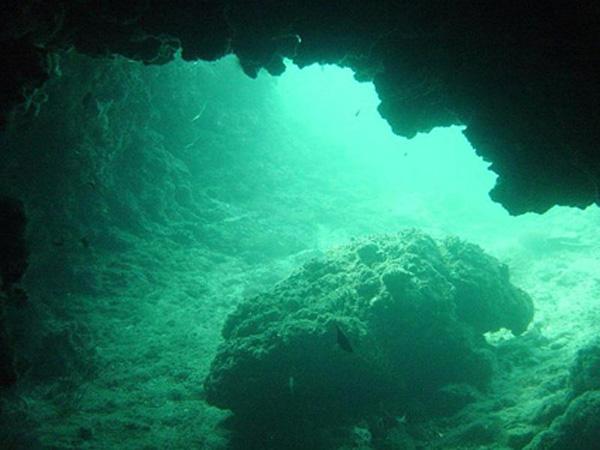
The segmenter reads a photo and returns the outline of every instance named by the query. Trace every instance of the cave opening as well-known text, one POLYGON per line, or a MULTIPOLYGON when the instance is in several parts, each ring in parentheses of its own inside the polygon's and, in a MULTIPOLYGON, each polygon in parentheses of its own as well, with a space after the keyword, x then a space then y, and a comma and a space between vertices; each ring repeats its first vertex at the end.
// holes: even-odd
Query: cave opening
MULTIPOLYGON (((521 366, 495 384, 492 393, 511 405, 490 420, 494 406, 482 397, 479 404, 490 416, 474 408, 464 413, 467 423, 453 440, 495 442, 532 438, 543 426, 527 421, 534 411, 541 425, 554 418, 539 411, 539 395, 558 412, 565 406, 567 365, 557 370, 557 361, 568 360, 592 335, 598 315, 592 304, 598 288, 598 245, 594 237, 600 218, 597 209, 579 210, 556 207, 544 215, 512 216, 487 196, 496 179, 462 134, 463 126, 438 128, 409 140, 394 135, 377 110, 378 98, 372 83, 358 83, 350 70, 332 66, 289 67, 277 79, 261 73, 255 81, 244 75, 233 57, 213 63, 175 61, 163 66, 146 66, 119 58, 88 58, 72 51, 56 56, 52 77, 3 133, 0 170, 2 193, 23 200, 28 218, 29 267, 21 284, 29 296, 27 309, 12 307, 7 312, 21 362, 19 383, 4 397, 2 431, 3 442, 64 448, 119 448, 125 438, 130 448, 181 448, 193 441, 198 448, 224 448, 229 434, 215 426, 226 414, 203 402, 202 384, 221 339, 219 329, 240 298, 255 296, 288 276, 293 270, 357 238, 415 227, 436 237, 454 234, 477 244, 510 266, 512 280, 534 297, 536 315, 521 344, 502 348, 513 356, 540 360, 540 367, 521 366), (563 380, 526 396, 535 369, 543 381, 563 380), (487 427, 496 431, 469 431, 470 423, 487 427)), ((408 415, 409 424, 429 432, 442 425, 418 417, 417 406, 408 415)), ((488 338, 495 346, 513 338, 503 331, 488 338)), ((296 382, 290 375, 290 391, 296 382)))

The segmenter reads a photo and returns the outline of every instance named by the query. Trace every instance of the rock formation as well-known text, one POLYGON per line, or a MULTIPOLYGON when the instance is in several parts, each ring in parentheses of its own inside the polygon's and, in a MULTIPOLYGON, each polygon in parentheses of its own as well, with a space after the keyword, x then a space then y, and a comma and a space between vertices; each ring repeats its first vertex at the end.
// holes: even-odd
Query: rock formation
MULTIPOLYGON (((437 241, 418 231, 408 230, 398 234, 361 239, 330 252, 327 257, 310 261, 270 291, 242 301, 226 321, 223 331, 224 342, 214 360, 205 384, 207 402, 233 412, 246 442, 254 442, 258 449, 269 439, 286 447, 289 439, 301 440, 316 435, 308 430, 325 430, 363 420, 372 421, 371 433, 382 432, 376 424, 387 418, 418 414, 423 403, 447 396, 443 388, 452 382, 484 387, 492 374, 493 353, 483 336, 484 332, 507 328, 518 334, 524 331, 533 316, 532 302, 528 295, 510 284, 507 268, 475 246, 454 238, 437 241)), ((303 442, 311 448, 318 444, 303 442)))
POLYGON ((490 196, 516 215, 528 211, 543 212, 556 204, 583 207, 599 201, 600 161, 597 143, 600 139, 600 120, 597 111, 600 100, 596 69, 600 56, 600 9, 594 1, 566 2, 556 0, 491 4, 470 0, 447 3, 432 1, 381 1, 273 0, 129 1, 126 7, 111 1, 86 2, 16 1, 7 1, 0 16, 3 69, 3 81, 0 93, 0 113, 3 122, 17 103, 26 110, 41 101, 34 92, 46 78, 61 71, 52 55, 55 50, 73 48, 90 55, 118 54, 147 63, 166 63, 180 47, 183 58, 212 60, 235 52, 245 73, 253 77, 261 67, 276 75, 284 71, 283 57, 288 57, 301 67, 313 63, 330 63, 352 68, 360 80, 372 80, 381 98, 380 112, 396 133, 409 137, 442 125, 461 124, 466 126, 465 134, 480 155, 490 162, 499 179, 490 196))

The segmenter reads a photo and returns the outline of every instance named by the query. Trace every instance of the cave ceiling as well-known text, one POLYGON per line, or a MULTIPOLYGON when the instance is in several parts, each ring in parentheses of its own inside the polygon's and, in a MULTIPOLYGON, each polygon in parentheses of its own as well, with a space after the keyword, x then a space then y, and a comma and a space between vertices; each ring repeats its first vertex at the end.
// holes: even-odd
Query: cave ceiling
POLYGON ((36 90, 55 70, 52 54, 71 48, 94 57, 117 54, 149 64, 167 64, 179 49, 185 60, 215 60, 227 54, 236 54, 245 73, 254 78, 261 68, 276 76, 284 72, 284 57, 303 67, 318 61, 352 68, 360 81, 373 81, 381 101, 379 111, 398 135, 410 137, 438 126, 465 125, 465 134, 478 153, 500 177, 490 196, 513 214, 543 212, 555 205, 587 206, 599 202, 600 170, 600 76, 600 3, 592 1, 558 1, 484 2, 476 0, 439 1, 289 0, 198 0, 79 1, 8 0, 0 14, 3 73, 0 94, 0 115, 4 127, 16 105, 30 103, 36 90))

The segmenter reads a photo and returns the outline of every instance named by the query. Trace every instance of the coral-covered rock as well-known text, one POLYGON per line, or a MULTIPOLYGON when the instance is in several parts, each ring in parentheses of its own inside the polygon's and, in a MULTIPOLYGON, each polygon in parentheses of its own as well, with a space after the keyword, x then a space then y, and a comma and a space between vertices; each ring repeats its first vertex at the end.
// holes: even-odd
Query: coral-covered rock
POLYGON ((309 425, 322 427, 359 419, 380 411, 393 415, 404 415, 409 401, 425 397, 447 383, 465 383, 478 386, 485 384, 491 374, 490 351, 481 333, 505 327, 521 332, 533 316, 532 299, 509 283, 507 268, 479 248, 456 239, 437 241, 416 230, 408 230, 396 235, 386 235, 358 240, 330 252, 326 258, 311 260, 270 291, 243 301, 228 318, 223 329, 224 341, 204 382, 208 402, 218 407, 231 410, 257 433, 271 436, 309 425))
POLYGON ((524 449, 528 450, 596 450, 600 441, 600 391, 589 391, 573 400, 564 414, 556 419, 548 430, 542 432, 524 449))
POLYGON ((495 331, 501 328, 508 328, 515 334, 521 334, 527 327, 533 315, 533 305, 527 294, 518 289, 507 289, 509 282, 509 274, 507 266, 498 262, 492 257, 482 252, 478 246, 466 243, 456 238, 450 238, 445 241, 446 259, 451 270, 451 281, 456 290, 456 311, 460 319, 468 323, 481 332, 495 331))
POLYGON ((570 379, 571 385, 575 394, 580 394, 589 390, 600 390, 600 340, 596 340, 579 350, 574 363, 570 371, 570 379))

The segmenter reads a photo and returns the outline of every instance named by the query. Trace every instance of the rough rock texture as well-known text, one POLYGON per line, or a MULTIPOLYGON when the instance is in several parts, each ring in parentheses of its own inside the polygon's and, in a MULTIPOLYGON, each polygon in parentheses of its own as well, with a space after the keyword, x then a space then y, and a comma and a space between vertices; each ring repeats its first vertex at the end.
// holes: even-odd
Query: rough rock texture
POLYGON ((16 283, 22 278, 28 265, 27 261, 28 253, 25 241, 25 236, 26 218, 23 204, 18 200, 8 197, 0 196, 0 270, 1 290, 7 292, 16 283))
POLYGON ((533 315, 532 299, 509 283, 507 268, 477 247, 454 238, 437 241, 416 230, 408 230, 396 235, 386 235, 359 240, 333 251, 325 258, 310 261, 270 291, 243 301, 228 318, 223 330, 225 341, 221 346, 205 381, 206 399, 211 404, 234 412, 242 428, 251 429, 256 439, 305 436, 301 429, 325 427, 382 414, 391 416, 403 414, 448 383, 465 383, 483 387, 492 373, 492 354, 481 333, 507 327, 518 333, 523 332, 533 315), (351 349, 345 345, 344 336, 348 339, 351 349))
POLYGON ((600 441, 600 391, 589 391, 576 398, 569 406, 565 413, 554 421, 548 430, 538 435, 525 449, 530 450, 596 450, 600 441))
POLYGON ((24 302, 26 298, 24 291, 13 287, 22 277, 27 267, 28 253, 25 242, 25 235, 26 218, 23 205, 20 201, 9 197, 0 196, 0 326, 0 386, 7 386, 13 384, 17 378, 15 367, 15 357, 12 340, 8 327, 6 312, 9 302, 18 303, 24 302))
POLYGON ((570 369, 569 383, 571 388, 563 402, 557 403, 554 409, 561 411, 561 415, 555 418, 547 429, 538 434, 525 449, 530 450, 590 450, 598 448, 598 442, 600 442, 600 341, 595 340, 582 347, 577 353, 575 359, 570 369), (566 408, 561 403, 566 404, 566 408))
POLYGON ((35 97, 35 88, 51 74, 61 72, 50 55, 53 50, 75 47, 78 51, 93 55, 116 53, 149 63, 169 62, 178 46, 184 58, 212 60, 231 52, 238 54, 242 68, 253 77, 261 67, 276 75, 284 70, 282 57, 290 57, 300 66, 317 62, 352 67, 360 80, 373 80, 381 99, 380 112, 397 133, 407 137, 442 125, 459 124, 467 125, 465 133, 480 155, 492 162, 492 169, 501 176, 491 195, 515 215, 528 211, 543 212, 555 204, 583 206, 599 201, 600 159, 597 143, 600 139, 600 91, 595 69, 600 58, 600 7, 593 1, 566 2, 561 0, 497 3, 464 0, 452 2, 422 1, 381 1, 273 0, 135 1, 122 4, 110 0, 91 2, 55 2, 39 0, 9 0, 0 14, 0 43, 2 47, 3 81, 0 93, 0 115, 5 116, 18 102, 31 109, 45 100, 35 97))
POLYGON ((600 340, 593 342, 579 350, 571 370, 570 378, 573 391, 577 395, 589 390, 600 390, 600 340))
POLYGON ((5 304, 7 301, 6 295, 0 292, 0 387, 6 387, 15 383, 17 379, 17 376, 15 368, 15 358, 12 340, 7 328, 6 317, 5 304))

